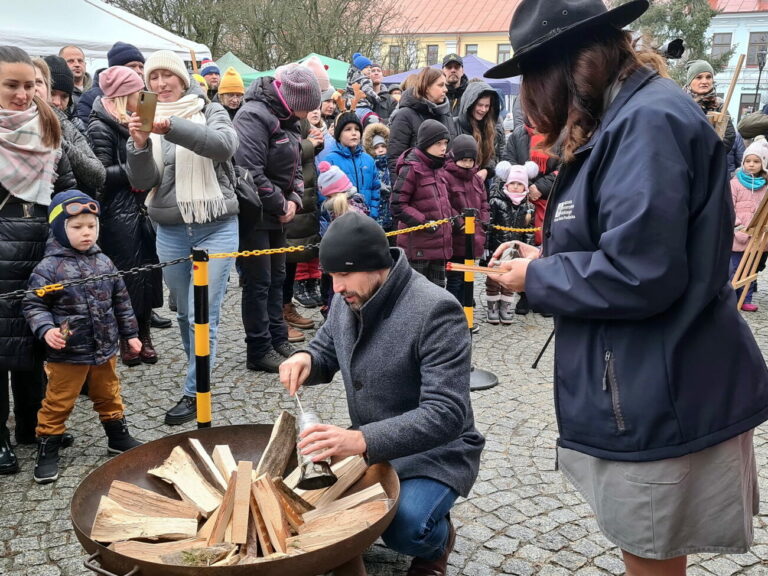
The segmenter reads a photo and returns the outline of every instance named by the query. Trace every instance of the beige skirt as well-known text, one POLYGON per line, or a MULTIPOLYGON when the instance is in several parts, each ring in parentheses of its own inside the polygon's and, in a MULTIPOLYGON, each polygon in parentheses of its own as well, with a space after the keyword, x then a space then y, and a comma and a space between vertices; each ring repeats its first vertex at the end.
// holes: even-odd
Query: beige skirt
POLYGON ((558 448, 559 465, 567 477, 591 506, 603 534, 623 550, 643 558, 662 560, 697 553, 746 553, 753 541, 753 517, 759 511, 759 491, 753 444, 753 430, 699 452, 675 458, 649 462, 624 462, 604 460, 568 449, 558 448))

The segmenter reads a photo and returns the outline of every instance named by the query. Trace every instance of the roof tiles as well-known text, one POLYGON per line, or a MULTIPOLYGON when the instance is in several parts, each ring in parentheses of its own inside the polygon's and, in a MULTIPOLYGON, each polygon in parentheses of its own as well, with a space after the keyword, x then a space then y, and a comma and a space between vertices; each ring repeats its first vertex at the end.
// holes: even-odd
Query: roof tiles
POLYGON ((709 0, 710 5, 715 9, 722 11, 724 13, 737 13, 760 12, 768 11, 768 0, 709 0))
POLYGON ((434 34, 507 33, 512 15, 521 0, 486 0, 479 2, 467 0, 393 0, 394 9, 398 16, 391 18, 385 26, 384 34, 434 34))

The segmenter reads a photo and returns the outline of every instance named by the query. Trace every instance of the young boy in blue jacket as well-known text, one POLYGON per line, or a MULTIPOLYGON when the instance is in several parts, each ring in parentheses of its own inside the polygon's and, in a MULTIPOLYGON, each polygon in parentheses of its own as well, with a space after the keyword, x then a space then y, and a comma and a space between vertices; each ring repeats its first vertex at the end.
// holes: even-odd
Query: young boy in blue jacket
MULTIPOLYGON (((46 372, 48 379, 45 399, 39 412, 36 433, 38 440, 38 452, 33 479, 40 484, 54 482, 58 477, 59 450, 67 419, 84 384, 88 383, 88 392, 108 437, 108 454, 118 454, 141 444, 129 434, 125 420, 119 380, 115 368, 120 336, 126 339, 131 349, 138 353, 141 348, 137 323, 124 282, 120 277, 66 287, 40 296, 36 294, 26 294, 23 304, 24 315, 33 333, 47 345, 46 372)), ((48 241, 43 259, 34 269, 29 281, 29 288, 36 289, 47 285, 85 279, 117 272, 116 267, 97 245, 100 204, 78 189, 56 194, 49 207, 48 215, 52 236, 48 241)))
POLYGON ((363 125, 354 111, 342 112, 337 118, 334 129, 334 137, 336 141, 331 147, 330 152, 324 157, 325 161, 340 168, 347 176, 363 197, 368 208, 370 216, 375 219, 379 218, 381 186, 375 161, 372 156, 365 152, 362 145, 363 125))

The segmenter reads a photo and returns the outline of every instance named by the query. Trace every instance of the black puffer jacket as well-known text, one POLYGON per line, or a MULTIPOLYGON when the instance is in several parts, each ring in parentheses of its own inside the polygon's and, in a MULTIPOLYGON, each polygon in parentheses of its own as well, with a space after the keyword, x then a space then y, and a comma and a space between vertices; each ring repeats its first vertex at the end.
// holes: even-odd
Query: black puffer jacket
MULTIPOLYGON (((296 246, 316 243, 320 242, 319 211, 316 189, 317 174, 315 164, 315 156, 324 148, 324 142, 316 147, 308 137, 311 128, 309 122, 305 119, 301 119, 301 154, 304 189, 302 196, 302 205, 298 208, 294 220, 287 224, 286 229, 287 242, 289 246, 296 246)), ((306 262, 318 256, 318 249, 287 253, 287 262, 306 262)))
MULTIPOLYGON (((93 144, 96 155, 106 169, 106 181, 99 197, 102 209, 99 246, 120 270, 158 262, 155 246, 155 235, 144 205, 145 193, 132 189, 125 170, 126 156, 126 145, 129 135, 127 127, 120 125, 105 108, 100 96, 94 102, 87 132, 93 144)), ((162 303, 161 278, 158 273, 144 272, 140 274, 126 276, 125 281, 136 316, 141 322, 149 318, 153 306, 162 303)))
POLYGON ((390 131, 390 137, 388 149, 390 177, 392 183, 397 179, 396 167, 398 159, 402 153, 416 145, 418 130, 424 120, 431 119, 437 120, 447 127, 451 134, 455 133, 454 120, 450 113, 450 105, 447 99, 443 104, 437 105, 425 99, 414 96, 412 89, 407 89, 403 94, 396 114, 391 118, 390 131))
POLYGON ((294 201, 298 207, 302 205, 303 184, 301 158, 301 132, 299 122, 284 106, 274 84, 275 78, 263 77, 254 82, 248 89, 245 96, 245 102, 235 117, 234 126, 239 138, 240 144, 234 158, 237 165, 248 169, 251 173, 263 204, 263 215, 260 222, 241 222, 241 232, 251 229, 283 229, 283 224, 277 219, 286 213, 288 201, 294 201))
MULTIPOLYGON (((43 216, 28 218, 6 218, 0 213, 0 293, 26 288, 29 277, 36 264, 42 259, 49 230, 47 218, 43 216)), ((0 367, 5 370, 23 370, 32 368, 35 340, 24 319, 21 308, 21 299, 6 300, 0 298, 0 367)), ((57 167, 58 178, 54 184, 54 193, 74 188, 76 184, 67 156, 63 153, 57 167)), ((9 192, 0 184, 0 198, 5 199, 9 192)))
POLYGON ((457 87, 446 83, 447 91, 447 95, 446 95, 450 105, 451 114, 455 117, 459 112, 459 104, 469 84, 469 80, 465 73, 463 74, 457 87))

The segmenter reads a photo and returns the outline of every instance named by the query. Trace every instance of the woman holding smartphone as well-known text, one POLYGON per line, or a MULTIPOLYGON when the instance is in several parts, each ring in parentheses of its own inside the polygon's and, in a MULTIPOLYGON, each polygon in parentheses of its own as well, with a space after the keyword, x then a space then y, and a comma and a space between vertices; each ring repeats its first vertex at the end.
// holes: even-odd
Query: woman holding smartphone
MULTIPOLYGON (((140 91, 144 90, 144 81, 133 69, 123 66, 113 66, 99 74, 99 84, 104 96, 95 99, 88 126, 88 135, 93 145, 94 152, 106 169, 106 181, 98 196, 102 210, 100 220, 102 228, 99 245, 121 271, 158 262, 155 246, 155 233, 149 219, 145 205, 146 193, 131 186, 126 171, 126 145, 129 137, 128 124, 131 113, 138 109, 140 91)), ((152 308, 162 305, 162 273, 158 270, 125 276, 125 282, 139 326, 139 337, 142 343, 141 352, 135 353, 122 338, 120 344, 121 361, 124 365, 133 366, 143 363, 154 364, 158 359, 150 334, 152 308)))
MULTIPOLYGON (((0 45, 0 292, 6 292, 26 288, 31 271, 42 258, 49 230, 47 212, 53 194, 75 187, 75 181, 67 156, 61 151, 61 128, 58 118, 48 104, 36 94, 36 70, 28 53, 16 47, 0 45)), ((18 472, 18 462, 11 447, 7 421, 10 409, 9 384, 14 394, 15 438, 17 444, 34 444, 37 415, 44 394, 45 382, 43 367, 45 352, 42 344, 36 341, 21 312, 21 299, 0 299, 0 475, 18 472)), ((70 436, 64 439, 65 446, 72 443, 70 436)))
MULTIPOLYGON (((141 190, 152 190, 146 201, 149 217, 157 226, 157 252, 160 260, 165 261, 191 255, 193 247, 206 248, 210 253, 231 252, 238 249, 238 201, 233 189, 230 161, 237 148, 238 140, 226 110, 219 103, 207 103, 198 85, 190 82, 190 76, 182 60, 173 52, 165 50, 155 53, 146 60, 144 72, 147 88, 157 94, 157 104, 151 132, 142 129, 142 116, 133 113, 128 123, 126 172, 131 186, 141 190)), ((195 356, 190 347, 194 339, 191 315, 193 310, 192 263, 189 261, 162 269, 166 282, 177 298, 177 315, 183 345, 189 361, 181 399, 165 416, 166 425, 177 425, 193 420, 196 415, 196 379, 195 356)), ((212 259, 209 264, 209 318, 211 343, 210 360, 214 363, 220 310, 233 259, 212 259)))

